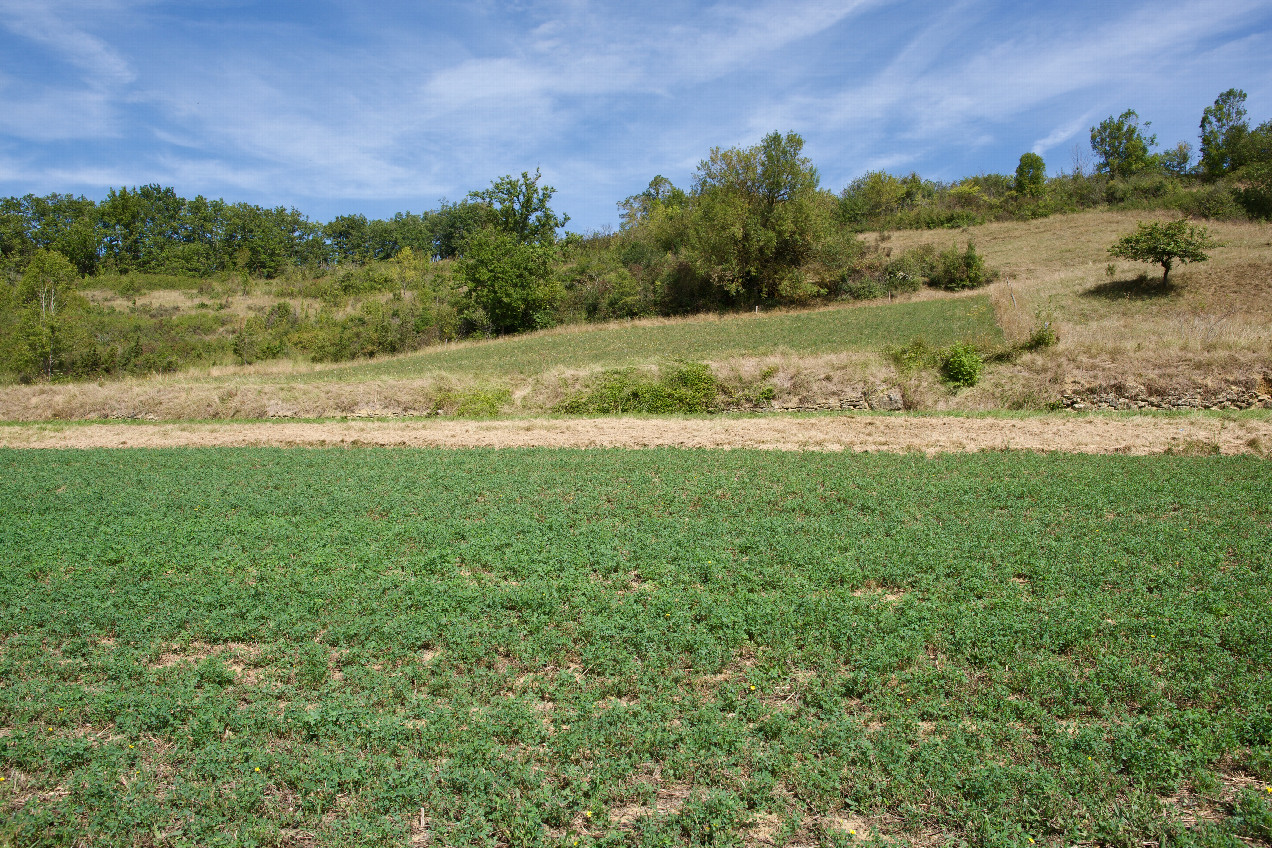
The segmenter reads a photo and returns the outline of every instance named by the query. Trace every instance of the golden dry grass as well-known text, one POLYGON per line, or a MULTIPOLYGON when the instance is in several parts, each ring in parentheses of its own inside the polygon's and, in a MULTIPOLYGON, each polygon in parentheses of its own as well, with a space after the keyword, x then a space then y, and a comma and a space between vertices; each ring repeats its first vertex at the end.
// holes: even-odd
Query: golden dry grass
POLYGON ((1061 216, 1027 222, 994 223, 961 231, 909 231, 893 233, 886 243, 895 251, 926 243, 942 248, 972 240, 990 265, 1001 270, 1004 277, 991 288, 999 322, 1008 338, 1019 342, 1042 320, 1054 320, 1061 341, 1057 347, 1031 355, 989 377, 980 389, 966 394, 964 404, 1000 406, 1008 387, 1054 395, 1066 387, 1137 385, 1155 393, 1257 381, 1272 369, 1272 226, 1265 223, 1211 222, 1206 225, 1222 243, 1207 262, 1175 268, 1168 289, 1159 287, 1160 267, 1109 259, 1107 247, 1143 220, 1168 220, 1164 213, 1103 211, 1061 216))

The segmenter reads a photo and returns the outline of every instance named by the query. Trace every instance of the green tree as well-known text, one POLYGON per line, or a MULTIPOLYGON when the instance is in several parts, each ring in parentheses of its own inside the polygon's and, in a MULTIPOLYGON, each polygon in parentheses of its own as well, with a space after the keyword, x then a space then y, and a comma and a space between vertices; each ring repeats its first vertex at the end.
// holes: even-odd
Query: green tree
POLYGON ((371 240, 371 231, 366 216, 359 214, 337 216, 323 226, 324 235, 330 242, 337 260, 361 265, 371 260, 374 252, 371 240))
MULTIPOLYGON (((1127 177, 1151 168, 1155 163, 1148 150, 1156 144, 1156 135, 1144 137, 1137 112, 1128 110, 1117 117, 1109 116, 1097 126, 1091 128, 1091 147, 1098 158, 1097 171, 1115 178, 1127 177)), ((1142 128, 1147 129, 1151 124, 1144 121, 1142 128)))
POLYGON ((552 279, 552 249, 544 245, 522 242, 514 235, 503 230, 483 229, 469 235, 456 268, 457 280, 467 288, 465 297, 471 305, 481 310, 486 324, 496 333, 511 333, 550 326, 554 321, 554 310, 561 295, 560 287, 552 279))
POLYGON ((18 285, 18 300, 24 311, 17 327, 17 351, 14 357, 20 369, 29 372, 38 372, 51 380, 57 365, 67 353, 69 322, 66 315, 78 276, 77 270, 66 257, 55 251, 39 249, 33 255, 23 273, 18 285))
POLYGON ((482 228, 489 210, 481 203, 465 201, 453 204, 443 199, 438 210, 432 213, 428 220, 432 248, 431 253, 441 259, 451 259, 460 255, 463 246, 470 234, 482 228))
POLYGON ((1179 176, 1184 176, 1189 172, 1193 150, 1189 143, 1181 141, 1175 147, 1160 154, 1159 159, 1162 168, 1169 173, 1179 176))
POLYGON ((871 171, 852 181, 840 194, 839 213, 843 221, 855 226, 864 226, 870 222, 899 212, 935 195, 935 187, 930 183, 925 183, 915 172, 904 178, 897 177, 882 171, 871 171))
POLYGON ((1161 284, 1165 286, 1174 263, 1202 262, 1209 259, 1206 251, 1221 245, 1210 236, 1205 227, 1190 224, 1185 218, 1166 223, 1152 222, 1140 222, 1136 232, 1123 237, 1109 248, 1109 255, 1163 266, 1164 271, 1161 284))
POLYGON ((693 182, 692 214, 688 220, 683 255, 693 268, 729 295, 746 297, 753 301, 776 296, 802 299, 814 293, 798 270, 813 258, 818 244, 824 240, 835 200, 818 191, 819 176, 809 159, 801 155, 804 142, 798 134, 772 132, 753 148, 712 149, 709 157, 700 163, 693 182))
POLYGON ((489 207, 494 225, 500 230, 511 235, 521 244, 551 245, 555 242, 557 229, 564 226, 570 218, 565 215, 558 215, 548 206, 556 190, 552 187, 539 185, 541 175, 538 168, 533 176, 523 171, 519 178, 508 175, 494 181, 489 189, 471 192, 468 197, 489 207))
POLYGON ((1046 173, 1044 160, 1037 153, 1027 152, 1021 156, 1015 174, 1014 190, 1020 194, 1035 197, 1040 196, 1046 188, 1046 173))
POLYGON ((1247 96, 1244 91, 1232 88, 1219 95, 1213 105, 1204 110, 1200 125, 1201 171, 1209 178, 1216 178, 1239 168, 1243 163, 1242 149, 1249 130, 1244 103, 1247 96))
POLYGON ((1248 215, 1253 218, 1267 219, 1272 218, 1272 120, 1260 125, 1249 133, 1244 140, 1243 165, 1236 176, 1243 184, 1239 191, 1239 198, 1248 215))
POLYGON ((657 175, 651 180, 646 189, 639 194, 630 196, 617 204, 621 214, 621 228, 630 229, 649 220, 660 211, 684 206, 689 197, 686 193, 672 184, 670 180, 661 175, 657 175))

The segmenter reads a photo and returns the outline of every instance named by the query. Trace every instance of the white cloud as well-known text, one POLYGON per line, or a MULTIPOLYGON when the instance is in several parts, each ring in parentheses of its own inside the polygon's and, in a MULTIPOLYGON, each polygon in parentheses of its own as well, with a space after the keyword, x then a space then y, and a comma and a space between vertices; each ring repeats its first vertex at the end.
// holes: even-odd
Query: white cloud
POLYGON ((1032 152, 1040 155, 1088 130, 1095 113, 1088 111, 1072 121, 1067 122, 1055 128, 1046 136, 1034 142, 1031 148, 1032 152))

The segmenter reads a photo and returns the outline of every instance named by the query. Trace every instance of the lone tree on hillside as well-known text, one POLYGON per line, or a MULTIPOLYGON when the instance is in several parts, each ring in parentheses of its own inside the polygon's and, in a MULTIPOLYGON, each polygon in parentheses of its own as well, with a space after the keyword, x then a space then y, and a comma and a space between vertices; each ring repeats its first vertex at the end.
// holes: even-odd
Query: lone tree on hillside
POLYGON ((1205 251, 1221 245, 1210 236, 1205 227, 1189 224, 1185 218, 1166 223, 1152 222, 1139 222, 1137 232, 1124 236, 1108 249, 1111 256, 1161 265, 1164 270, 1161 285, 1165 286, 1174 262, 1184 263, 1205 261, 1209 258, 1205 251))

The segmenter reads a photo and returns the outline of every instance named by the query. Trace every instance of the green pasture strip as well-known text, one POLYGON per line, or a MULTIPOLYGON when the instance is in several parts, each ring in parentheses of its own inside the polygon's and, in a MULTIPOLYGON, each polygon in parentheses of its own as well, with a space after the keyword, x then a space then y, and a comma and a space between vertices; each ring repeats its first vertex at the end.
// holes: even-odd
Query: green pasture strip
POLYGON ((733 315, 719 320, 677 322, 662 325, 612 324, 563 333, 544 333, 510 337, 456 347, 438 347, 416 355, 279 378, 285 380, 346 380, 410 376, 433 372, 494 374, 536 374, 558 367, 583 368, 655 361, 666 358, 705 360, 741 355, 759 355, 783 350, 811 354, 877 350, 889 344, 905 344, 920 336, 937 347, 968 339, 1003 340, 987 295, 790 313, 733 315))
POLYGON ((0 845, 409 845, 458 845, 738 845, 748 842, 853 845, 873 838, 845 822, 876 828, 902 845, 1238 844, 1269 839, 1272 766, 1272 465, 1237 457, 1098 457, 999 453, 944 456, 669 450, 176 449, 0 452, 0 840, 0 845), (1190 830, 1173 792, 1216 821, 1190 830))

